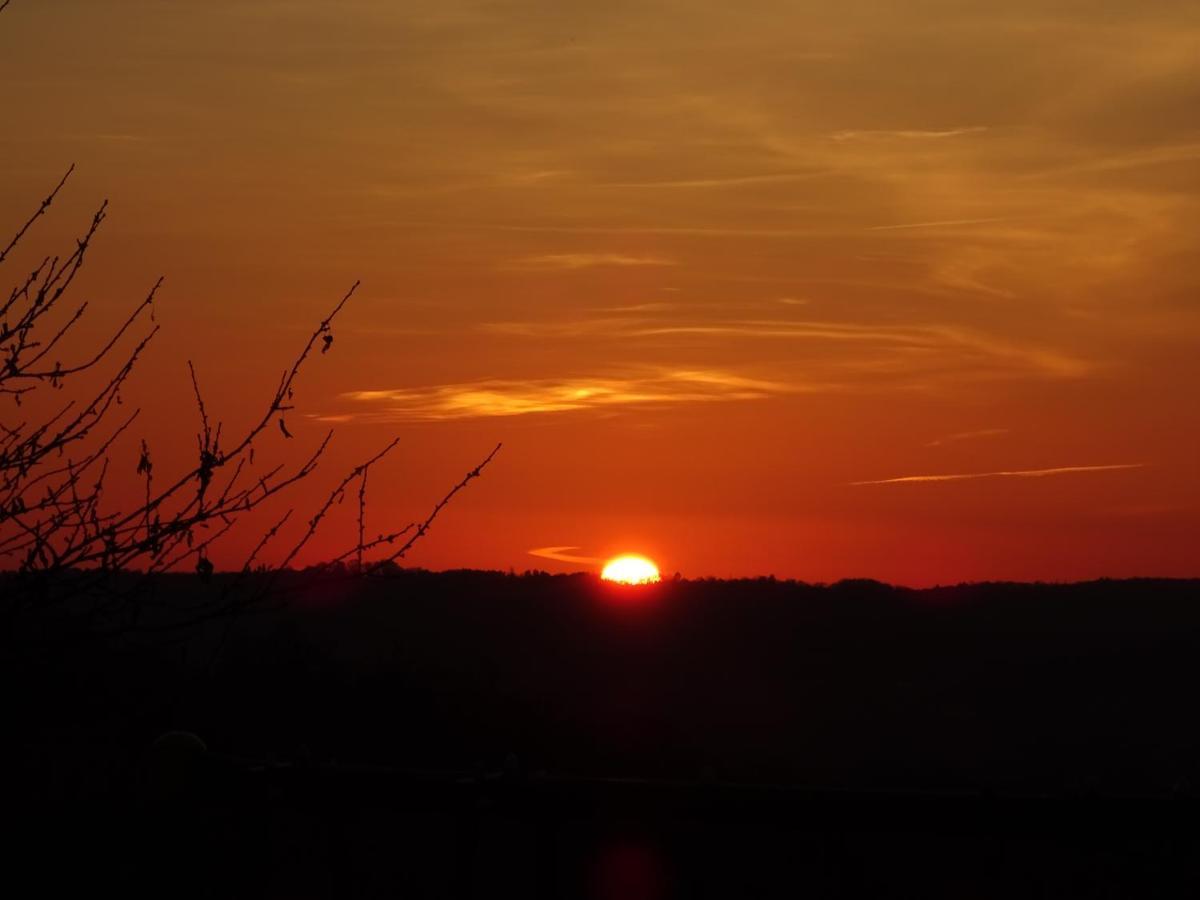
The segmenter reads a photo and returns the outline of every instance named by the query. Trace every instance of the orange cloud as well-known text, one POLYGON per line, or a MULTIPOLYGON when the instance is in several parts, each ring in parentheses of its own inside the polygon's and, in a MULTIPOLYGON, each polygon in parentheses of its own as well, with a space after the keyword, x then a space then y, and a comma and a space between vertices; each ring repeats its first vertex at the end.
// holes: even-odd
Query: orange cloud
POLYGON ((407 389, 353 391, 343 395, 346 399, 374 407, 358 414, 339 413, 328 418, 343 422, 347 416, 374 421, 437 420, 482 417, 499 417, 625 407, 758 399, 795 390, 784 384, 745 377, 718 370, 686 369, 660 369, 619 376, 529 380, 490 380, 407 389))

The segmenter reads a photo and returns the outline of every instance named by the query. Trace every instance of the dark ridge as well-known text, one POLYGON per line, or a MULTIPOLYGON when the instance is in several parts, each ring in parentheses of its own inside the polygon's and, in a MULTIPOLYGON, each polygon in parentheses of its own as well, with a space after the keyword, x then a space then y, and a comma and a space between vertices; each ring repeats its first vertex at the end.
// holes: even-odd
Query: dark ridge
POLYGON ((265 869, 338 878, 337 854, 383 843, 432 886, 418 896, 454 896, 450 872, 469 870, 511 838, 521 860, 553 846, 554 870, 512 877, 525 887, 543 877, 562 887, 610 837, 643 837, 681 879, 706 857, 726 875, 751 867, 799 890, 817 876, 880 888, 873 861, 885 858, 918 895, 950 873, 952 883, 1048 891, 1071 873, 1108 871, 1111 884, 1141 885, 1157 871, 1195 875, 1200 767, 1200 719, 1194 715, 1194 690, 1200 679, 1200 580, 1151 579, 1058 584, 980 583, 916 590, 856 579, 825 586, 776 579, 672 580, 639 589, 608 585, 589 575, 404 570, 366 580, 344 572, 292 572, 283 579, 288 604, 184 629, 158 628, 231 576, 157 575, 140 626, 101 640, 65 612, 26 624, 6 645, 8 801, 53 832, 67 817, 96 841, 164 841, 155 823, 170 820, 223 862, 213 870, 250 890, 265 869), (130 831, 99 826, 131 808, 149 817, 130 831), (990 861, 1003 852, 1030 881, 1006 881, 990 861), (896 855, 918 860, 935 848, 949 869, 913 868, 896 855), (265 848, 291 861, 269 865, 250 848, 265 848))

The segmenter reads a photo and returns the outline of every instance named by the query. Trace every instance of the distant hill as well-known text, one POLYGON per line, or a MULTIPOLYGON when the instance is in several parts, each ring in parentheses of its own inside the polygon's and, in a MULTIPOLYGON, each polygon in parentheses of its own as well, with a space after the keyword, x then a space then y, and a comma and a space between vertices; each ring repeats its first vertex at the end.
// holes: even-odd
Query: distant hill
MULTIPOLYGON (((515 753, 530 768, 607 775, 712 775, 823 786, 1102 790, 1162 792, 1200 786, 1200 721, 1190 712, 1200 669, 1200 581, 1137 580, 1058 585, 998 583, 911 590, 863 580, 819 586, 768 579, 679 581, 625 589, 582 575, 402 571, 384 579, 292 573, 285 587, 290 606, 182 630, 100 645, 77 639, 63 651, 44 654, 20 708, 32 736, 49 715, 55 733, 119 734, 118 741, 148 742, 161 730, 187 727, 224 752, 288 759, 304 756, 446 769, 486 766, 515 753)), ((157 600, 181 605, 220 587, 189 576, 163 576, 153 587, 157 600)))
POLYGON ((769 579, 674 581, 622 589, 583 575, 402 571, 365 581, 343 573, 290 573, 281 584, 290 604, 174 630, 175 611, 225 589, 231 577, 164 576, 151 583, 140 627, 100 641, 77 614, 47 616, 6 654, 6 800, 24 827, 13 855, 46 886, 110 884, 159 896, 164 883, 186 896, 623 896, 1146 896, 1147 886, 1178 882, 1185 897, 1200 887, 1200 722, 1193 710, 1200 675, 1200 581, 1105 581, 1066 585, 982 584, 913 591, 864 580, 817 586, 769 579))

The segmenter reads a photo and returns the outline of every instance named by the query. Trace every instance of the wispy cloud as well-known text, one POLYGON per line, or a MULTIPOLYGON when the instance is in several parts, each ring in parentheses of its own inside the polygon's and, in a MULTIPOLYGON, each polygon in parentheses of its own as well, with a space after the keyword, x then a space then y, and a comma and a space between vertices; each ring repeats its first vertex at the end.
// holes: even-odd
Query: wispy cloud
POLYGON ((562 178, 570 173, 564 170, 554 169, 550 170, 515 172, 502 176, 501 180, 516 184, 533 184, 562 178))
POLYGON ((983 132, 988 129, 984 126, 973 126, 939 130, 915 129, 885 130, 845 130, 834 132, 829 136, 836 141, 849 141, 869 139, 932 140, 942 139, 983 132))
POLYGON ((1010 433, 1008 428, 991 428, 953 433, 939 437, 925 444, 926 447, 936 447, 967 440, 971 440, 1004 435, 1010 433))
POLYGON ((618 182, 606 184, 605 187, 678 189, 683 188, 720 188, 780 182, 787 182, 807 180, 829 175, 834 170, 826 169, 810 171, 760 174, 690 179, 632 182, 618 182))
POLYGON ((663 324, 641 327, 629 331, 629 336, 640 337, 675 335, 808 339, 838 341, 869 341, 909 343, 920 340, 913 329, 893 330, 836 323, 808 322, 796 322, 784 320, 744 320, 707 323, 663 324))
POLYGON ((986 218, 960 219, 894 224, 871 226, 868 230, 877 231, 953 227, 992 223, 1004 221, 1004 217, 990 217, 986 218))
POLYGON ((956 325, 897 325, 784 319, 694 320, 650 319, 612 316, 560 321, 526 321, 483 323, 479 329, 490 333, 535 338, 591 338, 595 339, 674 338, 702 340, 763 339, 874 345, 878 353, 886 351, 911 367, 920 368, 935 360, 958 368, 992 371, 1034 372, 1055 377, 1081 377, 1094 369, 1089 361, 1030 342, 1018 342, 956 325))
POLYGON ((574 270, 597 267, 654 267, 679 265, 675 260, 657 256, 645 256, 608 253, 579 252, 579 253, 548 254, 523 257, 512 261, 510 265, 514 268, 551 271, 566 270, 574 270))
MULTIPOLYGON (((373 224, 378 227, 414 230, 425 232, 443 230, 513 233, 634 236, 653 235, 752 239, 763 238, 794 239, 829 235, 828 227, 797 228, 717 227, 654 224, 610 225, 577 225, 554 222, 539 224, 524 222, 480 221, 470 218, 448 220, 393 218, 376 219, 373 224)), ((558 254, 558 256, 593 256, 598 254, 558 254)), ((526 259, 538 259, 542 256, 533 256, 526 259)))
POLYGON ((1081 466, 1070 466, 1042 469, 998 471, 979 473, 968 473, 917 475, 873 480, 850 482, 850 486, 857 486, 914 483, 941 482, 973 479, 1005 477, 1036 478, 1068 474, 1125 470, 1143 468, 1147 464, 1141 463, 1081 466))
POLYGON ((645 303, 597 308, 593 311, 605 313, 648 313, 663 312, 675 308, 677 304, 665 302, 647 302, 645 303))
POLYGON ((1092 158, 1043 172, 1042 176, 1059 177, 1065 175, 1088 173, 1100 173, 1182 162, 1200 159, 1200 144, 1190 142, 1155 147, 1129 152, 1123 152, 1097 158, 1092 158))
POLYGON ((514 321, 481 323, 477 328, 484 333, 517 337, 562 339, 567 338, 598 337, 605 338, 631 334, 640 324, 644 324, 644 319, 627 316, 607 316, 555 321, 514 321))
POLYGON ((487 332, 521 338, 566 340, 659 339, 676 338, 683 341, 776 339, 845 345, 844 350, 811 354, 801 365, 776 365, 768 378, 752 377, 725 369, 675 365, 645 366, 609 374, 533 379, 484 379, 470 382, 350 392, 342 395, 354 408, 331 410, 326 420, 411 421, 524 415, 643 406, 746 400, 800 393, 874 389, 884 383, 895 389, 916 386, 930 388, 972 377, 1080 377, 1093 369, 1090 363, 1052 350, 949 325, 902 326, 811 321, 756 320, 677 324, 652 318, 644 316, 610 316, 551 322, 488 323, 479 327, 487 332))
POLYGON ((532 549, 527 551, 528 555, 561 562, 576 563, 591 565, 598 564, 604 560, 597 557, 576 555, 567 552, 582 549, 577 546, 552 546, 532 549))
POLYGON ((101 133, 93 136, 95 140, 107 143, 129 144, 134 143, 145 143, 151 140, 147 135, 131 133, 101 133))
POLYGON ((353 391, 341 396, 355 404, 370 405, 365 409, 316 417, 322 420, 345 421, 347 416, 358 421, 421 421, 528 415, 597 409, 759 399, 798 390, 787 384, 750 378, 721 370, 662 368, 604 377, 581 377, 561 379, 505 380, 496 379, 415 388, 353 391))

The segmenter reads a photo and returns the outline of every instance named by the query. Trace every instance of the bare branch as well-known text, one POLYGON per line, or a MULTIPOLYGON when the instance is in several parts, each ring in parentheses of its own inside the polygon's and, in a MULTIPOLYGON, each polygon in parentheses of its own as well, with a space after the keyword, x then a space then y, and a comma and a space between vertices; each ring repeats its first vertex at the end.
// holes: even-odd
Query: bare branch
POLYGON ((373 564, 367 571, 377 571, 383 566, 404 556, 411 547, 425 535, 441 511, 459 491, 466 487, 469 482, 478 477, 503 446, 499 442, 481 463, 468 472, 462 480, 458 483, 436 504, 426 520, 419 525, 408 541, 392 554, 373 564))
POLYGON ((356 546, 356 571, 360 573, 363 571, 363 562, 366 498, 366 493, 369 465, 362 467, 361 479, 358 494, 358 538, 356 546))
MULTIPOLYGON (((88 249, 107 216, 107 201, 100 206, 69 253, 46 257, 14 286, 0 306, 0 398, 11 397, 18 407, 34 395, 27 417, 0 423, 0 563, 14 564, 31 587, 15 600, 4 599, 4 613, 59 607, 85 610, 89 629, 116 634, 122 629, 160 630, 186 627, 221 616, 232 618, 270 594, 353 483, 357 481, 357 539, 353 549, 333 560, 338 565, 353 554, 357 573, 371 573, 401 557, 428 532, 440 512, 497 454, 500 444, 437 503, 424 521, 366 539, 368 470, 398 446, 398 438, 341 478, 277 566, 260 566, 257 561, 293 516, 290 507, 259 539, 234 578, 222 579, 219 596, 194 604, 171 601, 155 604, 179 614, 175 622, 145 626, 137 621, 144 604, 140 586, 153 585, 152 577, 195 561, 196 574, 205 581, 215 573, 210 551, 239 521, 313 474, 330 443, 331 431, 299 466, 255 465, 255 442, 274 426, 291 439, 284 415, 294 409, 299 374, 317 348, 323 357, 334 346, 332 324, 359 287, 357 280, 314 329, 247 428, 225 441, 221 420, 210 415, 193 362, 187 364, 199 420, 196 458, 173 472, 154 457, 144 437, 129 464, 141 481, 136 492, 122 504, 106 492, 107 473, 122 466, 119 442, 139 416, 118 414, 124 388, 158 329, 153 312, 161 277, 95 351, 66 366, 54 354, 88 311, 89 303, 64 300, 85 263, 88 249), (268 578, 256 590, 237 595, 247 576, 265 569, 268 578), (90 385, 88 376, 120 352, 119 365, 90 385), (61 402, 47 402, 47 392, 70 388, 74 396, 61 402), (385 546, 388 556, 371 564, 366 554, 385 546), (147 316, 151 325, 137 336, 147 316)), ((73 172, 73 165, 0 253, 2 264, 54 201, 73 172)))
MULTIPOLYGON (((18 244, 36 220, 43 216, 75 169, 76 164, 72 163, 62 178, 50 193, 41 203, 36 211, 18 230, 15 235, 4 249, 0 251, 0 265, 4 262, 8 255, 18 244)), ((11 0, 4 0, 3 6, 0 6, 0 12, 7 6, 11 0)))
POLYGON ((280 564, 279 569, 286 569, 304 547, 315 534, 318 527, 330 509, 344 494, 345 488, 356 478, 362 475, 366 468, 383 458, 399 443, 399 439, 395 438, 387 446, 364 463, 356 467, 348 474, 341 481, 331 492, 325 502, 317 512, 309 521, 307 529, 301 538, 280 564))

